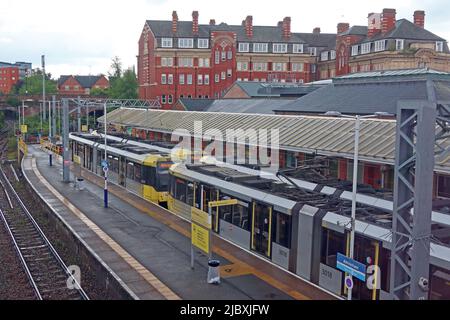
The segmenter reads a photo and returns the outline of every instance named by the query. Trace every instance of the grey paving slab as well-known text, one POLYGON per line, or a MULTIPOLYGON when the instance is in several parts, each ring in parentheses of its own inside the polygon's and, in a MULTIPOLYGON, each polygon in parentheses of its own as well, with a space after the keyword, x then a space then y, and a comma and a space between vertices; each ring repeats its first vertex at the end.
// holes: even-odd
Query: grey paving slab
MULTIPOLYGON (((223 279, 219 286, 209 285, 206 280, 207 272, 207 256, 199 251, 196 251, 196 261, 194 271, 190 267, 190 239, 172 229, 111 194, 109 196, 109 209, 104 209, 103 204, 103 190, 95 185, 85 180, 85 187, 84 191, 78 191, 70 184, 62 183, 60 163, 49 168, 46 154, 30 147, 37 160, 37 166, 42 175, 65 197, 106 233, 171 289, 182 298, 187 299, 241 300, 254 299, 270 295, 281 296, 278 290, 259 279, 240 281, 235 278, 223 279)), ((146 293, 145 285, 127 281, 128 286, 146 293)), ((114 265, 121 271, 127 270, 124 265, 113 261, 114 265)), ((216 256, 224 265, 231 263, 222 257, 216 256)), ((89 232, 82 231, 86 238, 93 241, 89 232)), ((150 291, 149 296, 155 296, 150 291)))

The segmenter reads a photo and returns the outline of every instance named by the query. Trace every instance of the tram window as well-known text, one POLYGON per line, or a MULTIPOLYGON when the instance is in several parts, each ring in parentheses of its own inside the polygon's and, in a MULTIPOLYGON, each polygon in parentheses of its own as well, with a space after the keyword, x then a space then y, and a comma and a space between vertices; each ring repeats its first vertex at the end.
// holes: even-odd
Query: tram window
POLYGON ((380 252, 378 264, 379 268, 380 268, 381 286, 380 286, 383 291, 388 292, 390 287, 389 281, 390 277, 390 250, 383 248, 380 243, 380 252))
POLYGON ((344 233, 341 233, 324 228, 322 230, 321 257, 321 262, 327 265, 332 267, 336 267, 336 261, 337 253, 345 253, 346 243, 346 238, 344 233))
POLYGON ((127 165, 127 169, 126 171, 128 180, 129 179, 134 179, 135 165, 133 162, 128 162, 127 165))
POLYGON ((186 185, 186 181, 185 181, 181 179, 177 178, 175 182, 176 183, 175 188, 175 198, 183 202, 186 202, 186 191, 187 187, 186 185))
POLYGON ((156 170, 157 174, 156 183, 157 181, 157 187, 159 191, 167 190, 168 185, 169 181, 169 172, 168 170, 173 163, 171 162, 158 162, 156 170))
POLYGON ((248 220, 249 222, 248 215, 248 207, 245 206, 240 204, 237 204, 233 206, 233 211, 232 224, 237 226, 245 230, 249 230, 250 226, 248 220))
POLYGON ((450 176, 439 175, 438 178, 438 196, 441 197, 446 198, 450 198, 450 176))
POLYGON ((194 196, 194 184, 192 182, 188 182, 187 186, 186 203, 191 206, 193 206, 194 196))
POLYGON ((430 298, 430 300, 450 300, 450 271, 432 266, 430 274, 431 274, 430 298))
POLYGON ((273 238, 276 243, 286 248, 290 248, 291 228, 291 217, 287 215, 277 211, 275 211, 273 230, 273 238))
POLYGON ((142 176, 142 166, 139 164, 134 164, 134 177, 133 179, 138 182, 141 182, 142 176))

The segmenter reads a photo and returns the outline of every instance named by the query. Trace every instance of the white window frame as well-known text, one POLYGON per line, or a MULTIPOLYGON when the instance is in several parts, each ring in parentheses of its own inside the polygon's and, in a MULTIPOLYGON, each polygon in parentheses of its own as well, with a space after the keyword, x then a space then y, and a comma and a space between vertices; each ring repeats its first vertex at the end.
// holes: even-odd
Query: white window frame
POLYGON ((223 71, 221 73, 221 80, 225 80, 226 78, 226 73, 227 72, 223 71))
POLYGON ((168 74, 167 81, 168 84, 173 84, 173 74, 168 74))
POLYGON ((317 48, 315 47, 309 47, 308 50, 309 55, 312 56, 317 56, 317 48))
POLYGON ((404 50, 404 40, 402 39, 396 39, 396 50, 399 51, 404 50))
POLYGON ((330 60, 335 60, 336 58, 336 51, 335 50, 331 50, 330 53, 330 60))
POLYGON ((321 61, 328 61, 328 51, 325 51, 321 53, 321 61))
POLYGON ((367 42, 369 43, 365 43, 361 44, 361 54, 366 54, 371 52, 371 42, 367 42))
POLYGON ((210 84, 209 79, 209 74, 205 74, 204 77, 204 83, 205 85, 209 85, 210 84))
POLYGON ((181 67, 193 67, 193 58, 189 57, 179 57, 178 66, 181 67))
POLYGON ((202 74, 198 74, 197 83, 199 85, 203 85, 203 76, 202 74))
POLYGON ((258 53, 267 53, 268 51, 268 43, 253 43, 253 52, 258 53))
POLYGON ((215 83, 219 83, 220 79, 220 75, 219 74, 215 74, 215 83))
POLYGON ((198 41, 198 48, 203 49, 208 49, 209 47, 209 39, 207 38, 199 38, 198 41))
POLYGON ((386 42, 385 40, 378 40, 380 41, 375 41, 375 52, 385 51, 383 50, 385 50, 386 42))
POLYGON ((233 56, 232 50, 231 49, 227 51, 227 58, 228 60, 232 60, 233 56))
POLYGON ((291 67, 293 72, 303 72, 304 70, 304 63, 297 62, 293 62, 291 67))
POLYGON ((288 65, 284 62, 273 62, 272 65, 272 71, 277 71, 279 72, 286 71, 286 65, 288 65))
POLYGON ((164 93, 161 97, 161 104, 166 104, 166 96, 164 93))
POLYGON ((444 42, 442 41, 437 41, 436 44, 436 51, 439 52, 443 52, 444 50, 444 42))
POLYGON ((359 52, 359 45, 353 45, 351 51, 351 56, 357 56, 359 52))
POLYGON ((165 85, 166 83, 167 85, 167 75, 165 74, 161 74, 161 84, 165 85))
POLYGON ((249 43, 245 42, 240 42, 238 48, 239 52, 249 52, 249 43))
POLYGON ((238 61, 237 64, 237 71, 248 71, 248 62, 246 61, 238 61))
POLYGON ((193 38, 179 38, 178 41, 178 48, 193 48, 193 38))
POLYGON ((187 74, 186 80, 186 84, 188 85, 192 85, 193 81, 193 77, 192 74, 187 74))
POLYGON ((300 53, 300 54, 304 53, 304 45, 302 44, 293 44, 293 53, 300 53))
POLYGON ((219 51, 215 51, 215 64, 219 64, 220 62, 220 53, 219 51))
POLYGON ((168 95, 167 98, 167 102, 168 104, 172 104, 173 102, 173 96, 172 95, 168 95))
POLYGON ((230 77, 228 78, 232 77, 232 69, 227 69, 227 77, 230 77))
POLYGON ((185 83, 185 75, 183 74, 179 74, 179 83, 180 85, 184 85, 185 83))
POLYGON ((274 43, 273 46, 273 53, 287 53, 287 44, 285 43, 274 43))
POLYGON ((172 48, 173 46, 173 38, 162 38, 161 41, 161 47, 164 48, 172 48))
POLYGON ((261 72, 263 71, 267 71, 268 67, 268 64, 265 62, 254 62, 253 65, 253 71, 257 71, 261 72))

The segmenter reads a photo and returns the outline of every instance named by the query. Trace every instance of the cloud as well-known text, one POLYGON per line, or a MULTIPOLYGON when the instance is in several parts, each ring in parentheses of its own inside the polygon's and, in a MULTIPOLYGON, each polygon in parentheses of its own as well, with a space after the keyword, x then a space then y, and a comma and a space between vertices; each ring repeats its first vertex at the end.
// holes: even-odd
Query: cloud
POLYGON ((29 61, 39 67, 41 53, 47 56, 47 69, 54 75, 73 73, 103 73, 108 71, 111 58, 117 55, 121 58, 125 67, 136 65, 137 43, 144 23, 146 19, 170 20, 172 11, 176 10, 180 20, 191 20, 192 10, 198 10, 200 15, 200 23, 208 23, 210 19, 215 19, 217 23, 239 24, 248 15, 252 15, 254 24, 265 25, 275 25, 286 16, 292 16, 292 30, 298 32, 311 32, 314 27, 321 27, 322 32, 336 32, 337 22, 348 22, 352 25, 366 25, 368 12, 380 12, 384 8, 397 8, 397 18, 406 18, 411 20, 414 10, 421 9, 426 10, 426 28, 445 39, 450 39, 450 7, 445 0, 430 0, 425 2, 417 0, 390 0, 362 1, 356 0, 338 1, 326 0, 311 2, 284 0, 247 0, 228 0, 225 6, 219 6, 216 2, 209 0, 186 1, 182 0, 80 0, 76 1, 30 0, 0 0, 0 60, 15 61, 29 61))

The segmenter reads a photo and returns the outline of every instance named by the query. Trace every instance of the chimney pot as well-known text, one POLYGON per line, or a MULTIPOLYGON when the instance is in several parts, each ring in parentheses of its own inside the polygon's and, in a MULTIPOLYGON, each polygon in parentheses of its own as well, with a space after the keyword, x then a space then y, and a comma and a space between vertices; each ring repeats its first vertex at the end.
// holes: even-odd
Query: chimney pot
POLYGON ((245 24, 246 34, 248 38, 252 38, 253 36, 253 20, 252 16, 247 16, 245 20, 245 24))
POLYGON ((283 23, 283 36, 285 39, 289 39, 291 36, 291 17, 285 17, 283 20, 282 25, 283 23))
POLYGON ((210 19, 209 25, 210 24, 211 25, 215 25, 216 23, 215 19, 210 19))
POLYGON ((321 31, 320 27, 317 27, 313 29, 313 34, 320 34, 321 32, 321 31))
POLYGON ((192 14, 193 22, 192 27, 192 31, 194 35, 198 35, 199 31, 199 27, 198 22, 199 15, 198 11, 193 11, 192 14))
POLYGON ((384 34, 390 31, 395 27, 396 19, 396 10, 394 9, 383 9, 383 11, 381 19, 381 30, 383 34, 384 34))
POLYGON ((425 24, 425 11, 421 10, 416 10, 414 13, 414 24, 422 28, 424 28, 425 24))
POLYGON ((178 19, 177 12, 175 11, 173 11, 172 16, 172 32, 175 33, 177 32, 177 27, 178 19))
POLYGON ((350 27, 349 23, 339 23, 337 26, 337 32, 338 34, 348 31, 350 27))

